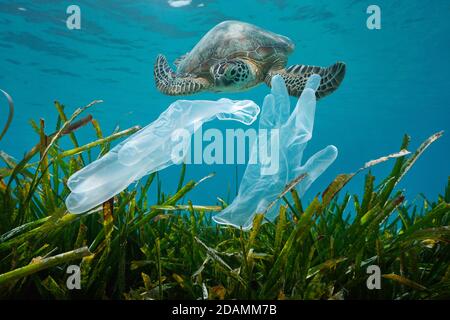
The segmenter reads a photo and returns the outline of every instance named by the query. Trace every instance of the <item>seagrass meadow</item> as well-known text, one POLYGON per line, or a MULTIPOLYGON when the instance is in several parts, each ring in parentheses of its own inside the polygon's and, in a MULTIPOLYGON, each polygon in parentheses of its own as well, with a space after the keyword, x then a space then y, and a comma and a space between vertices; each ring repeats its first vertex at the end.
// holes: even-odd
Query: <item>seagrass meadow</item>
MULTIPOLYGON (((63 202, 69 191, 65 184, 69 176, 94 159, 94 154, 105 154, 113 141, 131 134, 140 128, 135 127, 104 136, 98 122, 90 115, 85 115, 87 109, 102 101, 95 101, 68 117, 60 103, 55 103, 58 119, 54 132, 45 127, 45 121, 31 123, 37 135, 33 138, 36 144, 20 161, 9 156, 7 150, 1 151, 0 192, 0 298, 5 299, 450 299, 450 184, 434 199, 423 199, 423 203, 411 205, 406 201, 402 190, 395 187, 429 145, 442 136, 442 132, 434 134, 413 153, 406 152, 410 141, 407 135, 401 143, 400 153, 372 161, 353 173, 341 174, 320 194, 309 203, 302 202, 294 188, 301 177, 288 184, 277 200, 281 203, 279 217, 273 222, 265 221, 263 212, 256 214, 253 227, 249 232, 216 225, 211 220, 212 215, 227 205, 221 198, 215 205, 196 204, 189 201, 189 192, 204 180, 184 181, 186 166, 182 166, 176 194, 165 194, 158 173, 150 175, 98 208, 80 215, 69 214, 63 202), (366 174, 361 196, 344 194, 342 188, 355 174, 366 174), (393 166, 389 176, 375 180, 368 167, 391 158, 393 166), (367 286, 369 265, 378 265, 381 271, 381 290, 369 290, 367 286), (67 286, 69 265, 80 265, 80 289, 69 290, 67 286), (92 130, 93 142, 80 146, 75 134, 79 130, 92 130), (73 148, 63 150, 62 140, 73 144, 73 148)), ((7 125, 0 138, 6 138, 7 125)))

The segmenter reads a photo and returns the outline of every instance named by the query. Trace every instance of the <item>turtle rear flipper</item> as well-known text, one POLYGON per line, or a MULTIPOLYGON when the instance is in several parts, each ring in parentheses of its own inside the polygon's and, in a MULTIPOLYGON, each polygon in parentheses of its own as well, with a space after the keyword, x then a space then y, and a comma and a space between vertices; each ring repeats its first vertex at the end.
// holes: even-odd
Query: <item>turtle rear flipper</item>
POLYGON ((205 79, 197 77, 187 74, 177 74, 171 70, 166 59, 163 55, 158 55, 156 62, 154 66, 154 75, 157 89, 163 93, 169 95, 187 95, 195 93, 202 91, 210 86, 209 82, 205 79))
POLYGON ((316 94, 317 99, 327 96, 336 90, 344 79, 346 68, 345 62, 338 62, 333 65, 326 68, 315 66, 297 65, 293 65, 285 69, 273 71, 269 72, 265 79, 266 84, 270 85, 272 77, 278 74, 284 79, 290 95, 293 96, 299 97, 301 94, 309 77, 313 74, 317 74, 321 76, 321 82, 316 94))

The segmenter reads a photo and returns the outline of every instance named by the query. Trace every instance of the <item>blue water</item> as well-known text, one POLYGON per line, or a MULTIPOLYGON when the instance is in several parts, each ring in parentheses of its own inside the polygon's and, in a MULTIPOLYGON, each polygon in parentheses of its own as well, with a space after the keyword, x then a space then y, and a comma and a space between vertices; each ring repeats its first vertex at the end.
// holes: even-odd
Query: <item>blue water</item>
MULTIPOLYGON (((296 49, 289 59, 289 64, 310 64, 327 66, 339 60, 347 62, 347 75, 339 90, 318 103, 314 135, 307 149, 307 156, 332 143, 339 148, 338 160, 318 179, 305 197, 310 198, 323 189, 338 173, 353 172, 369 160, 397 151, 405 132, 412 136, 411 150, 415 149, 427 137, 440 130, 446 130, 444 137, 429 148, 399 186, 412 202, 420 192, 433 199, 444 190, 450 171, 450 79, 450 2, 445 0, 376 1, 260 0, 221 1, 193 0, 189 5, 177 8, 170 6, 166 0, 96 1, 8 1, 0 0, 0 87, 12 95, 16 105, 16 114, 10 130, 0 144, 0 149, 19 158, 37 142, 38 138, 29 125, 29 119, 45 118, 48 132, 54 130, 56 116, 53 101, 58 100, 65 104, 68 113, 95 99, 104 99, 104 103, 95 107, 90 111, 101 124, 105 135, 111 133, 117 125, 124 129, 137 124, 146 125, 156 118, 175 98, 162 95, 155 88, 152 71, 156 55, 162 52, 171 61, 190 50, 207 31, 221 21, 232 19, 248 22, 289 37, 296 43, 296 49), (371 3, 381 6, 382 30, 369 30, 366 26, 367 8, 371 3), (81 9, 81 30, 69 30, 66 26, 66 7, 76 3, 81 9)), ((216 171, 216 176, 200 185, 189 197, 197 204, 214 204, 217 197, 234 197, 236 186, 235 165, 189 165, 186 178, 197 179, 216 171)), ((261 105, 268 88, 264 84, 248 92, 236 94, 199 94, 192 99, 217 99, 223 96, 240 99, 252 99, 261 105)), ((164 191, 172 193, 177 186, 180 167, 172 167, 161 172, 164 191)), ((94 140, 94 131, 86 126, 77 133, 82 144, 94 140)), ((348 185, 349 192, 359 192, 362 188, 363 174, 348 185)), ((372 172, 381 177, 389 171, 392 163, 378 165, 372 172)), ((7 115, 6 102, 1 98, 0 122, 4 122, 7 115)), ((215 121, 206 127, 226 128, 224 124, 215 121)), ((240 164, 237 168, 239 180, 245 167, 240 164)), ((227 123, 227 127, 237 128, 243 125, 227 123)))

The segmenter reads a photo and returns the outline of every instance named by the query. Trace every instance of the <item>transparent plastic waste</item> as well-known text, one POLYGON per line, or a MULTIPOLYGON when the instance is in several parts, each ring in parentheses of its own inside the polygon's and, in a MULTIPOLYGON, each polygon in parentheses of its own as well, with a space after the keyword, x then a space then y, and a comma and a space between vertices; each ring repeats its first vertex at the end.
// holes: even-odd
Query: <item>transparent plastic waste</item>
POLYGON ((146 175, 182 161, 182 159, 177 159, 173 152, 175 147, 180 150, 180 154, 185 154, 190 146, 190 137, 202 124, 215 118, 222 120, 233 120, 249 125, 255 121, 260 111, 259 106, 249 100, 235 101, 227 99, 221 99, 217 101, 201 101, 179 100, 170 105, 167 110, 162 113, 157 120, 140 130, 118 145, 105 155, 72 175, 68 181, 68 186, 72 193, 66 198, 66 205, 68 210, 73 213, 81 213, 89 210, 99 205, 125 189, 133 182, 146 175), (181 132, 184 137, 181 141, 174 139, 176 131, 181 132))
POLYGON ((315 73, 308 80, 306 86, 292 114, 290 114, 290 105, 288 92, 284 81, 279 75, 272 78, 272 89, 270 94, 265 97, 260 119, 259 129, 275 130, 279 136, 279 164, 278 169, 274 174, 269 174, 264 170, 265 163, 251 160, 257 156, 258 152, 257 142, 253 145, 248 164, 241 182, 237 196, 229 206, 213 217, 214 221, 219 224, 229 225, 247 230, 252 227, 253 219, 256 213, 265 213, 265 217, 269 220, 275 219, 278 214, 280 206, 279 202, 270 207, 270 204, 274 202, 289 182, 303 174, 307 175, 295 186, 301 197, 310 186, 335 160, 338 152, 336 147, 331 145, 316 153, 302 165, 303 152, 312 136, 316 104, 316 97, 315 93, 320 83, 321 77, 315 73))

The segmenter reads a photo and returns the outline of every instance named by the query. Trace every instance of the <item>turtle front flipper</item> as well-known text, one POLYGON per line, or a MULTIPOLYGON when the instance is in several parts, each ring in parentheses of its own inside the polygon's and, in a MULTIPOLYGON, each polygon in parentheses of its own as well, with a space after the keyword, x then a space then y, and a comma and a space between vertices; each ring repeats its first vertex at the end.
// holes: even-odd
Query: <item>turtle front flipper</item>
POLYGON ((270 86, 272 77, 278 74, 283 78, 286 84, 288 91, 291 96, 299 97, 301 94, 309 77, 313 74, 317 74, 321 76, 321 82, 316 94, 317 99, 323 98, 336 90, 342 82, 344 78, 346 70, 346 65, 342 62, 338 62, 333 65, 326 68, 315 66, 297 65, 293 65, 285 69, 270 71, 265 79, 266 84, 270 86))
POLYGON ((189 74, 177 74, 171 70, 166 59, 163 55, 158 55, 156 62, 154 66, 154 74, 156 85, 159 91, 165 94, 174 96, 179 95, 188 95, 200 92, 210 87, 210 83, 206 79, 193 76, 189 74))

